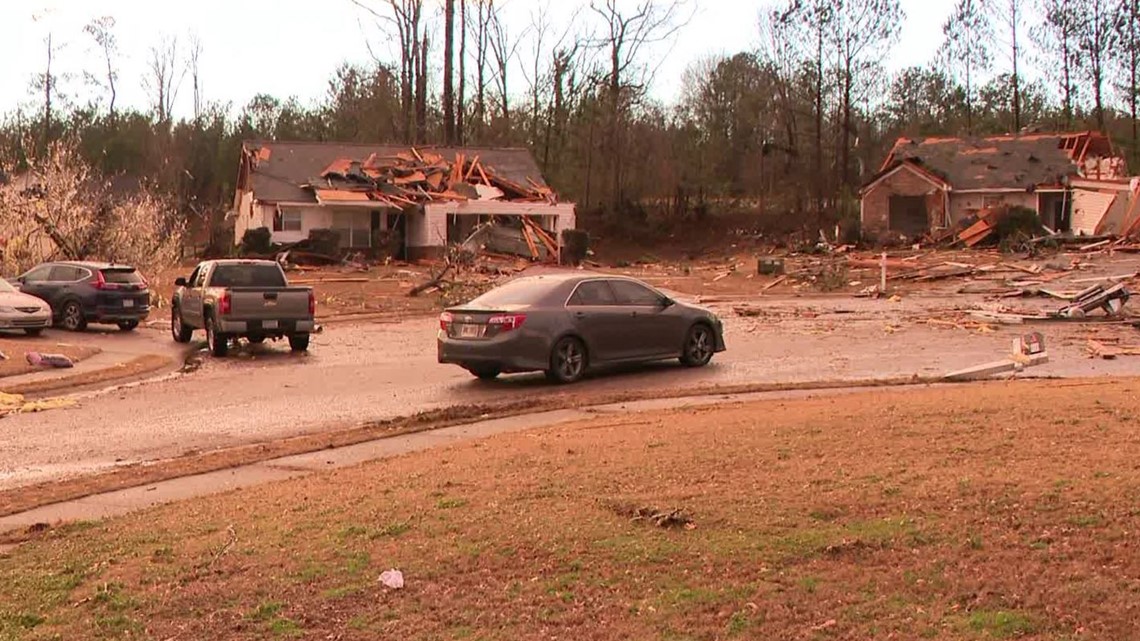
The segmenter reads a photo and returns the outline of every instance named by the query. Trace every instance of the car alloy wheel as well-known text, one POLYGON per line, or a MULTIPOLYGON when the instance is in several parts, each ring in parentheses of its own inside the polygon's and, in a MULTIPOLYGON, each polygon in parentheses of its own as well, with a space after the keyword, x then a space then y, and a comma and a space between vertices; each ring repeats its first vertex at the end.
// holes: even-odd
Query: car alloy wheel
POLYGON ((63 324, 66 329, 70 331, 80 331, 85 328, 86 324, 80 305, 73 301, 66 304, 63 311, 63 324))
POLYGON ((714 351, 714 341, 711 330, 706 325, 696 325, 690 331, 687 338, 682 359, 686 365, 697 367, 707 364, 712 358, 714 351))
POLYGON ((554 351, 551 374, 553 378, 561 382, 568 383, 578 380, 584 374, 586 363, 586 355, 584 347, 576 338, 563 338, 556 346, 554 351))

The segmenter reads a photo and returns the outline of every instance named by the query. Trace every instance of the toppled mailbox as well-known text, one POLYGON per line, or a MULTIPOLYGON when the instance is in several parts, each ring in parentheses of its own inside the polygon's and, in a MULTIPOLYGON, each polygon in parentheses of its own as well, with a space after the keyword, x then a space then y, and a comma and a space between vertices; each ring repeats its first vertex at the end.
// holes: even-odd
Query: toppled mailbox
POLYGON ((1026 368, 1044 364, 1049 362, 1043 335, 1037 332, 1014 339, 1012 354, 1008 358, 980 365, 949 373, 944 376, 943 380, 955 382, 979 380, 985 379, 999 374, 1020 372, 1026 368))

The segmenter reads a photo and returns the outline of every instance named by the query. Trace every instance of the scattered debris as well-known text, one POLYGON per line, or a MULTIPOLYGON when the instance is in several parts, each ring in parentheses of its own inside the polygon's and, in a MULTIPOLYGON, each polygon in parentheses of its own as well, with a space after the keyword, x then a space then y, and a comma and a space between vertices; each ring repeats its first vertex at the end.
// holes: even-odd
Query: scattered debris
POLYGON ((44 354, 37 352, 27 352, 26 359, 28 363, 36 367, 70 368, 74 367, 74 363, 70 358, 65 355, 59 354, 44 354))
POLYGON ((403 589, 405 584, 403 575, 401 571, 396 569, 390 569, 380 573, 379 582, 387 588, 394 590, 403 589))

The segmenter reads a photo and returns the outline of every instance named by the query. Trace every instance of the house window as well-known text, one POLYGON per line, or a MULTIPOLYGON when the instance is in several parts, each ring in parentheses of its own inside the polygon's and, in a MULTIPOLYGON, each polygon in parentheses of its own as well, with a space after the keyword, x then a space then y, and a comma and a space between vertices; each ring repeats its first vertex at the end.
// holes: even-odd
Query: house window
POLYGON ((372 246, 371 223, 371 213, 366 211, 339 211, 333 213, 333 220, 332 229, 338 232, 340 237, 340 244, 342 248, 368 248, 372 246))
POLYGON ((1004 204, 1004 198, 1001 196, 983 196, 983 209, 991 209, 999 207, 1004 204))
POLYGON ((278 208, 274 215, 273 228, 273 232, 298 232, 302 231, 302 212, 299 210, 284 209, 278 208))

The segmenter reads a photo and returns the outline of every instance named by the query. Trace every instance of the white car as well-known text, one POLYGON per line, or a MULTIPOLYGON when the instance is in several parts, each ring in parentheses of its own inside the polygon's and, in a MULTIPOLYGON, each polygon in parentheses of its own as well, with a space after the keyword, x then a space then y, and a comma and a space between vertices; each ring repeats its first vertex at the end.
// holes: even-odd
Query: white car
POLYGON ((46 302, 34 296, 20 292, 4 279, 0 279, 0 330, 22 330, 33 336, 39 335, 44 329, 51 327, 53 319, 51 308, 46 302))

